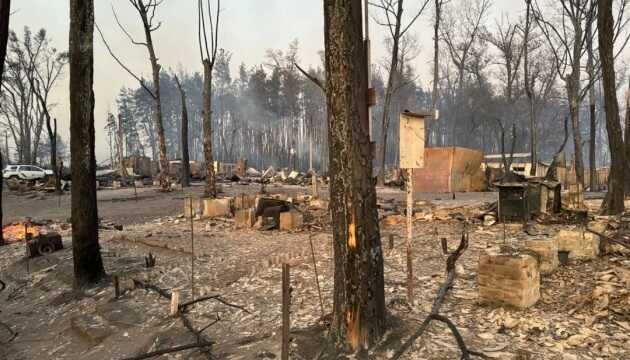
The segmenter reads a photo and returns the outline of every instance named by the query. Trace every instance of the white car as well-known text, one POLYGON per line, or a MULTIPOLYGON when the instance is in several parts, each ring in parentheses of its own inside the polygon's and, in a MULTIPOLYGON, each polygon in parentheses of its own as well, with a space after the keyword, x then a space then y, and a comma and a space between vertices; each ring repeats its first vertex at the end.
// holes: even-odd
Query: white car
POLYGON ((6 179, 36 180, 41 180, 54 175, 53 171, 40 168, 40 167, 29 165, 8 165, 3 171, 3 178, 6 179))

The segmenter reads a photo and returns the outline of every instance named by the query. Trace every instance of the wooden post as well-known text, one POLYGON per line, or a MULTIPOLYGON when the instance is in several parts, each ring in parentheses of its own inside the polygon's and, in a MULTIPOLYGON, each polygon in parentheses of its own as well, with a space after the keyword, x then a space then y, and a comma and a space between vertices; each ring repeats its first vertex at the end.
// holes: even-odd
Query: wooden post
POLYGON ((190 229, 191 233, 190 237, 191 245, 191 292, 192 300, 195 301, 195 279, 194 258, 195 254, 194 249, 194 219, 195 215, 193 207, 193 199, 194 198, 190 197, 188 202, 190 214, 190 229))
POLYGON ((394 246, 394 236, 393 234, 389 234, 388 236, 389 244, 389 249, 390 251, 393 250, 394 246))
POLYGON ((119 299, 120 295, 120 291, 119 278, 117 275, 114 275, 113 278, 113 282, 115 293, 115 299, 119 299))
MULTIPOLYGON (((312 133, 309 137, 309 170, 312 172, 314 172, 313 165, 313 150, 312 133)), ((311 115, 311 119, 312 121, 312 117, 311 115)))
POLYGON ((179 308, 179 297, 180 293, 179 290, 173 290, 171 295, 170 314, 171 316, 175 316, 178 314, 179 308))
POLYGON ((318 178, 316 174, 313 174, 312 177, 312 195, 314 199, 318 199, 319 197, 319 195, 318 178))
POLYGON ((412 169, 407 169, 407 241, 406 246, 407 244, 407 298, 408 304, 412 305, 413 297, 413 268, 412 241, 413 219, 413 179, 412 175, 413 171, 412 169))
POLYGON ((289 358, 290 315, 290 268, 289 264, 284 263, 282 269, 282 345, 281 360, 288 360, 289 358))

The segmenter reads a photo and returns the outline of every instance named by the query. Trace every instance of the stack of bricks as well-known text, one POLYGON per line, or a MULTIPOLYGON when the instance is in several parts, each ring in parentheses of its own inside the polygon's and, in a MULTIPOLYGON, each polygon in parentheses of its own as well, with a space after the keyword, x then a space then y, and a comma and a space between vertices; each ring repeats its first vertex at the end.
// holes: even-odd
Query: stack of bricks
POLYGON ((509 305, 519 308, 527 308, 535 304, 540 299, 540 276, 537 259, 529 255, 517 255, 507 254, 487 253, 481 255, 479 259, 478 274, 479 297, 482 302, 494 304, 509 305))
POLYGON ((234 197, 234 208, 235 212, 241 210, 252 208, 256 207, 257 197, 254 195, 241 194, 234 197))
POLYGON ((256 221, 255 212, 255 208, 251 208, 247 209, 235 210, 235 224, 237 228, 250 228, 254 226, 256 221))
POLYGON ((202 202, 197 198, 185 198, 184 205, 184 216, 189 219, 196 216, 197 215, 201 215, 203 211, 202 206, 202 202))
MULTIPOLYGON (((595 259, 599 254, 600 240, 599 236, 589 232, 580 227, 574 230, 560 230, 556 236, 559 251, 568 251, 570 259, 595 259)), ((599 232, 603 232, 603 227, 595 225, 590 227, 599 232)))
POLYGON ((555 271, 559 264, 558 255, 558 241, 555 237, 550 239, 529 239, 524 241, 524 248, 535 253, 539 261, 539 269, 541 274, 549 274, 555 271))
POLYGON ((280 230, 290 231, 299 229, 303 226, 304 217, 302 213, 296 210, 291 210, 289 211, 280 213, 280 224, 279 226, 280 230))
POLYGON ((203 218, 227 217, 231 215, 231 198, 225 198, 223 199, 203 199, 203 218))

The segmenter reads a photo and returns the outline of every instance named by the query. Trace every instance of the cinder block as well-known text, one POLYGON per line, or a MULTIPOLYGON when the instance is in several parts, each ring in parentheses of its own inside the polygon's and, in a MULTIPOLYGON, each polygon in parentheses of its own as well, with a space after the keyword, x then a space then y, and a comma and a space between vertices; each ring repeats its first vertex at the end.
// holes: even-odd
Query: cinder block
POLYGON ((556 236, 559 251, 569 251, 569 259, 595 259, 599 254, 600 241, 599 236, 581 229, 577 229, 575 230, 560 230, 556 236))
POLYGON ((479 297, 481 301, 486 303, 510 305, 519 308, 526 308, 535 304, 540 299, 540 275, 538 265, 538 261, 530 255, 517 255, 505 254, 488 253, 480 255, 478 269, 478 275, 479 297))
POLYGON ((201 199, 191 198, 185 198, 184 201, 184 214, 185 218, 189 218, 193 217, 198 214, 200 215, 203 213, 202 204, 200 200, 201 199), (192 208, 191 210, 191 206, 192 204, 192 208))
POLYGON ((538 255, 539 261, 539 269, 541 274, 550 274, 559 266, 558 253, 558 242, 556 238, 552 238, 550 239, 529 239, 524 241, 524 248, 533 252, 538 255))
POLYGON ((256 198, 258 198, 254 195, 240 194, 234 198, 234 209, 235 211, 253 208, 256 206, 256 198))
POLYGON ((303 215, 300 211, 292 210, 291 211, 285 212, 280 213, 280 230, 284 230, 289 231, 299 229, 303 224, 303 215))
POLYGON ((220 217, 227 217, 231 215, 231 198, 225 198, 221 199, 203 199, 203 217, 207 218, 220 217))
POLYGON ((254 207, 249 209, 243 209, 235 211, 235 224, 237 228, 250 228, 254 226, 255 222, 255 211, 254 207))

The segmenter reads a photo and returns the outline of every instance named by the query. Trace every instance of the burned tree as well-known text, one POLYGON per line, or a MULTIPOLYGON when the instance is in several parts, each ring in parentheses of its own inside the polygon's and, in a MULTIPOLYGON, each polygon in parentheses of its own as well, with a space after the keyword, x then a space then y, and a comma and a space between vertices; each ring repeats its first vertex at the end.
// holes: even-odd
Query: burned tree
POLYGON ((384 185, 388 133, 390 121, 390 108, 393 96, 396 88, 395 79, 399 72, 400 48, 400 42, 410 28, 422 13, 429 1, 424 0, 420 10, 415 14, 408 24, 403 25, 404 0, 380 0, 379 3, 372 3, 372 5, 382 10, 385 16, 385 21, 378 24, 387 27, 391 36, 392 45, 390 62, 388 70, 388 76, 383 107, 381 126, 382 125, 380 169, 378 180, 380 185, 384 185))
POLYGON ((450 11, 445 13, 444 23, 440 30, 442 38, 446 46, 446 50, 452 63, 456 67, 455 92, 455 107, 452 115, 449 120, 450 124, 450 141, 451 145, 457 145, 457 140, 458 122, 460 122, 461 110, 465 102, 465 95, 464 93, 467 68, 471 67, 471 63, 475 62, 475 43, 478 42, 483 26, 483 22, 491 4, 489 0, 478 0, 480 1, 467 0, 462 4, 458 4, 458 8, 453 8, 453 3, 449 8, 450 11))
POLYGON ((184 188, 190 186, 190 160, 189 156, 188 133, 188 113, 186 99, 186 94, 184 89, 177 76, 175 76, 175 80, 181 97, 182 108, 181 131, 181 144, 180 142, 182 156, 181 159, 182 163, 181 170, 181 183, 184 188))
MULTIPOLYGON (((432 99, 432 111, 434 120, 439 120, 439 115, 437 107, 439 86, 439 60, 440 56, 439 49, 440 36, 439 35, 440 23, 442 16, 442 9, 444 4, 444 0, 435 0, 434 28, 433 41, 434 47, 433 70, 432 99)), ((433 126, 431 126, 430 131, 427 137, 427 144, 431 137, 433 126)))
POLYGON ((26 76, 35 97, 39 103, 39 107, 45 121, 51 147, 50 152, 50 164, 52 169, 55 174, 55 189, 57 193, 61 193, 61 183, 60 174, 58 174, 57 157, 57 118, 52 119, 50 112, 51 105, 49 102, 49 96, 56 82, 61 76, 68 59, 68 54, 64 52, 58 54, 56 50, 47 46, 47 41, 35 49, 30 46, 25 46, 28 61, 33 64, 32 71, 26 73, 26 76))
MULTIPOLYGON (((4 71, 4 66, 6 54, 9 32, 10 4, 12 2, 9 0, 0 0, 0 90, 4 71)), ((2 184, 0 184, 0 244, 4 243, 2 227, 3 222, 2 201, 2 184)), ((0 150, 0 169, 3 169, 3 158, 0 150)), ((8 151, 6 155, 8 158, 8 151)))
POLYGON ((361 0, 325 0, 324 4, 326 80, 330 153, 330 193, 335 259, 333 333, 339 344, 349 345, 353 350, 364 350, 375 344, 384 332, 385 318, 383 260, 376 207, 376 196, 374 180, 371 175, 372 163, 369 134, 367 92, 366 54, 363 41, 361 0))
POLYGON ((220 0, 217 0, 215 14, 213 15, 211 8, 211 0, 207 0, 207 9, 205 9, 202 0, 198 0, 198 37, 199 49, 204 71, 203 92, 203 105, 202 109, 203 119, 203 152, 204 156, 206 181, 205 188, 205 196, 213 198, 217 196, 217 192, 212 147, 212 80, 214 65, 216 60, 218 48, 218 38, 220 7, 220 0), (205 10, 208 12, 208 20, 209 35, 206 29, 206 17, 205 10), (208 44, 208 38, 210 38, 210 47, 208 44))
POLYGON ((98 282, 105 274, 100 251, 98 232, 98 217, 96 185, 95 134, 94 122, 93 61, 94 4, 92 0, 70 0, 70 25, 69 29, 70 69, 71 161, 72 185, 72 203, 71 207, 72 229, 72 238, 75 284, 79 287, 98 282))
POLYGON ((586 30, 594 19, 595 11, 594 5, 587 0, 560 0, 560 15, 563 20, 558 23, 548 20, 549 16, 545 18, 538 4, 534 12, 535 18, 549 45, 549 49, 554 55, 556 68, 559 76, 564 81, 571 120, 574 146, 574 155, 577 183, 584 184, 584 168, 579 108, 582 101, 586 94, 591 83, 584 87, 582 85, 581 73, 582 61, 586 51, 586 40, 591 35, 586 30))
POLYGON ((593 45, 594 36, 593 29, 593 25, 594 21, 588 21, 586 29, 587 35, 586 39, 587 55, 587 66, 586 68, 590 85, 588 93, 589 99, 589 118, 590 122, 589 141, 589 182, 591 191, 599 191, 596 187, 596 178, 597 174, 596 165, 596 143, 595 145, 597 124, 596 123, 596 107, 595 84, 596 80, 595 59, 595 53, 593 45))
POLYGON ((539 142, 538 137, 539 119, 542 108, 543 110, 550 100, 550 94, 554 89, 554 85, 557 78, 557 69, 553 64, 555 59, 550 56, 541 40, 540 33, 535 32, 533 18, 533 10, 531 0, 526 0, 526 11, 525 24, 523 28, 523 84, 527 102, 530 137, 530 153, 532 166, 530 170, 530 175, 535 176, 538 163, 538 150, 539 142))
POLYGON ((141 86, 145 89, 154 101, 153 106, 153 120, 158 139, 160 171, 159 180, 162 189, 166 190, 170 186, 168 178, 169 165, 167 155, 166 140, 163 122, 160 86, 160 76, 161 66, 158 62, 153 41, 153 33, 161 27, 162 22, 155 23, 155 14, 157 9, 163 2, 163 0, 128 0, 137 12, 141 20, 145 37, 145 42, 135 40, 119 20, 114 10, 114 16, 119 27, 134 45, 144 46, 148 51, 152 72, 152 86, 145 84, 144 80, 131 71, 112 51, 99 28, 97 27, 102 40, 110 54, 119 65, 139 82, 141 86))
POLYGON ((611 171, 609 177, 609 191, 602 205, 602 212, 606 214, 621 214, 624 210, 624 182, 626 161, 616 93, 616 84, 614 64, 614 20, 612 10, 612 0, 598 0, 597 24, 598 28, 599 50, 602 68, 603 85, 606 114, 606 127, 608 132, 611 160, 611 171))

